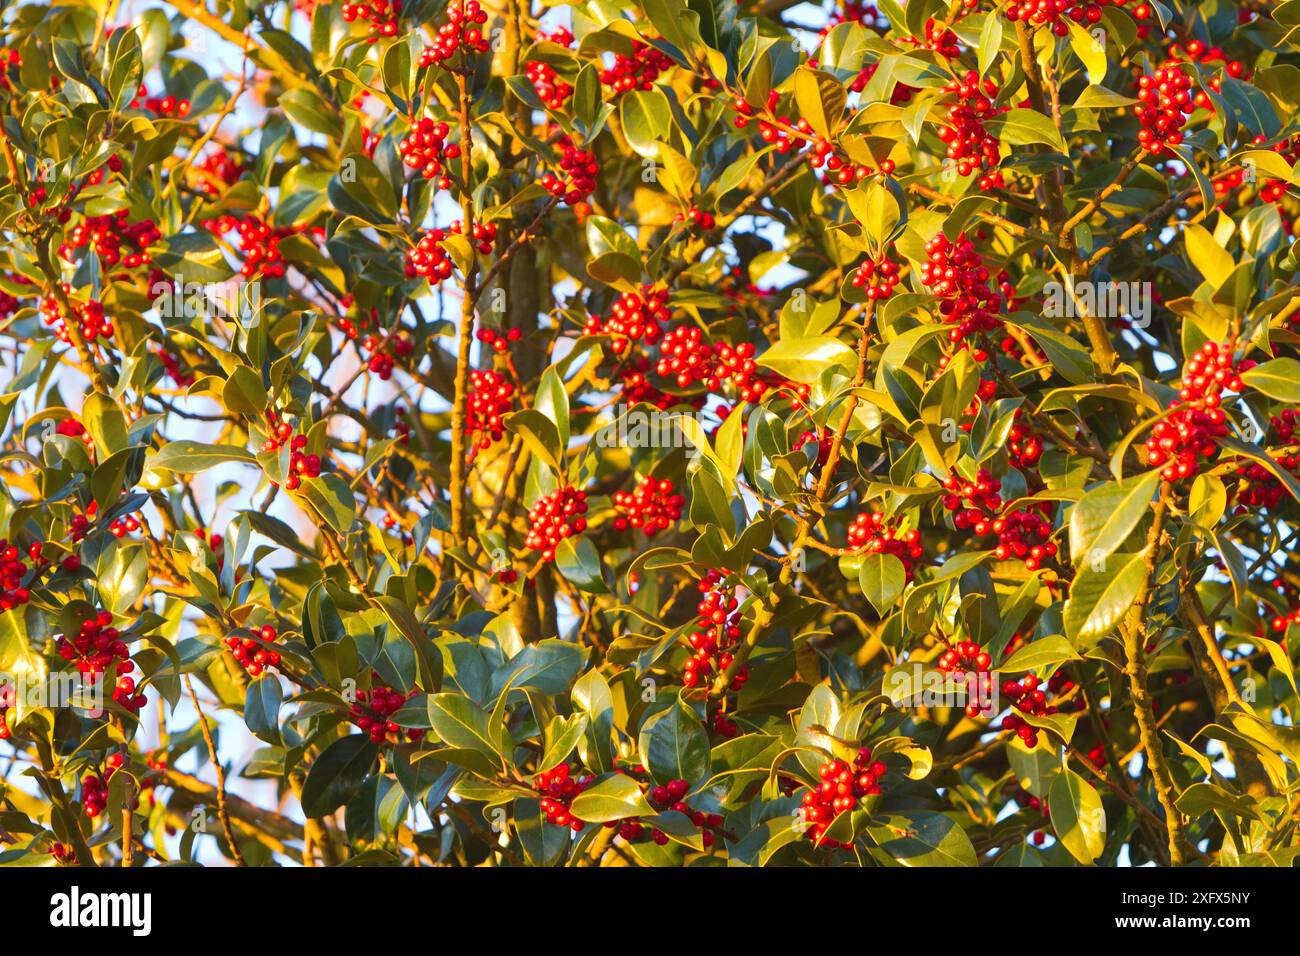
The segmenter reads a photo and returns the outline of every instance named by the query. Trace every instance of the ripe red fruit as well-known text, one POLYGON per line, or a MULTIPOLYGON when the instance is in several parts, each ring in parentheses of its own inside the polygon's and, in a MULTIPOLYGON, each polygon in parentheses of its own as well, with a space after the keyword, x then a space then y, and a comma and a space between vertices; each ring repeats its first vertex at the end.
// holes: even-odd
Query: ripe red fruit
POLYGON ((453 271, 453 263, 442 244, 447 235, 442 229, 432 229, 423 235, 414 249, 407 253, 405 269, 407 276, 413 278, 417 276, 423 277, 434 285, 451 276, 453 271))
POLYGON ((1239 373, 1255 366, 1253 361, 1234 362, 1234 344, 1207 342, 1184 366, 1178 399, 1174 400, 1171 413, 1154 426, 1145 446, 1149 466, 1161 468, 1164 481, 1176 481, 1195 475, 1200 460, 1217 457, 1218 447, 1215 439, 1229 435, 1226 412, 1222 408, 1223 392, 1240 392, 1244 387, 1239 373))
POLYGON ((913 580, 916 566, 924 560, 924 551, 918 531, 914 529, 898 534, 899 519, 888 519, 882 512, 862 512, 856 516, 847 531, 848 547, 867 553, 892 554, 903 563, 907 582, 913 580))
POLYGON ((266 625, 254 630, 261 642, 251 637, 241 637, 237 635, 228 635, 223 642, 235 658, 251 676, 256 677, 271 667, 279 667, 281 660, 280 653, 263 645, 278 640, 278 631, 272 626, 266 625))
POLYGON ((471 370, 470 375, 465 430, 475 444, 474 451, 487 449, 495 442, 502 440, 505 427, 502 419, 514 409, 514 387, 503 374, 492 370, 471 370))
POLYGON ((1183 140, 1182 129, 1186 122, 1186 116, 1195 110, 1191 79, 1176 63, 1159 68, 1154 74, 1140 76, 1137 83, 1137 98, 1144 104, 1137 108, 1137 116, 1142 127, 1138 135, 1139 142, 1154 155, 1159 155, 1171 147, 1180 146, 1183 140))
POLYGON ((588 510, 585 492, 572 487, 565 487, 556 490, 536 501, 530 511, 528 517, 529 530, 525 540, 525 548, 540 552, 543 562, 554 561, 555 549, 562 540, 572 537, 585 531, 587 526, 586 514, 588 510))
POLYGON ((838 840, 824 838, 825 832, 840 814, 852 810, 861 799, 881 793, 880 779, 888 768, 881 762, 871 760, 871 749, 863 747, 857 752, 852 767, 845 760, 833 759, 822 763, 818 771, 820 784, 805 791, 801 799, 800 817, 806 826, 805 836, 819 846, 833 849, 842 847, 838 840))
MULTIPOLYGON (((696 609, 696 625, 688 640, 693 653, 685 662, 682 681, 684 687, 704 686, 718 674, 724 673, 733 663, 735 649, 741 637, 739 605, 735 585, 725 583, 726 573, 720 570, 709 570, 696 585, 703 596, 696 609)), ((747 665, 738 668, 727 689, 732 692, 740 691, 748 679, 749 672, 747 665)))
POLYGON ((476 0, 451 0, 445 11, 446 20, 438 27, 433 45, 423 50, 419 61, 420 68, 436 64, 444 65, 459 51, 466 57, 487 52, 491 49, 490 41, 481 28, 487 21, 487 14, 476 0))
POLYGON ((623 531, 629 527, 640 530, 648 537, 653 537, 659 532, 667 529, 680 519, 686 498, 674 491, 674 483, 668 479, 656 479, 647 475, 642 477, 636 489, 632 492, 622 491, 615 492, 613 496, 614 503, 620 514, 612 521, 616 530, 623 531))
POLYGON ((372 673, 372 688, 369 692, 363 689, 356 691, 356 700, 351 705, 349 719, 368 735, 372 742, 381 745, 390 742, 400 742, 404 736, 409 742, 417 742, 423 738, 425 732, 420 729, 407 729, 389 719, 394 714, 416 693, 405 694, 382 683, 377 673, 372 673))

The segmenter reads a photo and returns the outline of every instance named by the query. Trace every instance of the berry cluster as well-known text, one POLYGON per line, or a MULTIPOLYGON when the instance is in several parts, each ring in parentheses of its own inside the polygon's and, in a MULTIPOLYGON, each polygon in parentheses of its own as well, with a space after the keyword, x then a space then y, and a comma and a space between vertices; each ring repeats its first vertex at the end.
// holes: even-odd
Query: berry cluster
POLYGON ((660 347, 661 355, 657 364, 657 371, 660 376, 674 378, 679 387, 687 388, 696 382, 703 382, 709 391, 716 391, 720 384, 713 361, 714 349, 705 339, 703 332, 695 325, 682 325, 670 331, 663 337, 660 347))
POLYGON ((586 531, 587 523, 585 516, 588 509, 585 492, 572 487, 562 487, 538 499, 530 510, 528 517, 529 530, 525 540, 525 548, 540 552, 544 562, 554 561, 556 547, 561 541, 586 531))
MULTIPOLYGON (((1208 66, 1216 62, 1222 63, 1222 72, 1235 79, 1242 78, 1248 75, 1243 62, 1230 59, 1220 45, 1208 46, 1199 40, 1193 39, 1187 42, 1185 46, 1177 42, 1171 43, 1167 50, 1170 60, 1176 62, 1185 57, 1187 61, 1208 66)), ((1204 89, 1197 89, 1193 96, 1193 102, 1196 107, 1214 110, 1214 105, 1209 93, 1204 89)), ((1205 84, 1214 92, 1220 92, 1222 79, 1221 75, 1215 74, 1205 76, 1205 84)))
POLYGON ((547 171, 539 181, 541 186, 570 206, 575 206, 584 201, 594 189, 600 166, 593 152, 577 147, 567 134, 558 141, 563 152, 559 164, 561 176, 547 171))
MULTIPOLYGON (((689 791, 689 782, 683 779, 674 779, 663 785, 652 786, 647 795, 649 802, 658 809, 678 812, 688 817, 694 826, 701 830, 702 844, 706 849, 714 845, 716 838, 715 833, 722 827, 723 819, 721 815, 693 809, 683 800, 689 791)), ((661 846, 668 842, 667 834, 654 827, 651 835, 654 842, 661 846)), ((633 837, 620 833, 626 839, 634 838, 640 835, 640 824, 636 823, 633 837)))
MULTIPOLYGON (((472 227, 469 238, 474 246, 481 254, 488 255, 492 253, 499 226, 494 223, 488 222, 475 222, 472 227)), ((449 225, 449 233, 457 235, 463 235, 463 223, 458 220, 449 225)))
POLYGON ((425 117, 413 123, 408 134, 398 143, 398 151, 405 165, 418 171, 426 179, 436 180, 437 187, 443 190, 450 189, 451 181, 446 172, 445 162, 460 158, 460 144, 446 142, 451 129, 447 123, 425 117))
POLYGON ((143 109, 165 118, 183 118, 189 115, 191 104, 188 99, 179 98, 170 94, 159 97, 149 95, 147 87, 142 84, 138 87, 136 97, 131 100, 129 106, 133 109, 143 109))
POLYGON ((205 156, 203 160, 196 164, 193 169, 197 176, 197 187, 210 197, 218 197, 225 189, 239 180, 246 168, 242 163, 232 157, 225 148, 219 146, 205 156))
POLYGON ((418 729, 406 729, 389 719, 395 713, 415 694, 405 694, 380 683, 378 674, 372 673, 373 688, 369 691, 356 690, 356 699, 351 706, 349 719, 368 735, 372 742, 381 745, 389 741, 400 742, 404 733, 409 742, 417 742, 422 739, 425 731, 418 729))
MULTIPOLYGON (((82 339, 89 344, 94 344, 98 338, 106 343, 114 337, 115 331, 113 324, 107 319, 102 303, 95 301, 82 303, 69 299, 76 316, 76 324, 82 339)), ((58 339, 65 343, 71 343, 67 322, 67 316, 59 297, 53 293, 44 297, 41 302, 41 311, 44 324, 53 328, 58 339)), ((67 283, 62 283, 64 293, 71 293, 71 286, 67 283)))
MULTIPOLYGON (((971 641, 963 641, 949 647, 937 658, 936 665, 939 670, 945 673, 971 675, 978 679, 980 675, 990 674, 991 656, 976 643, 971 641)), ((981 705, 968 696, 965 711, 968 717, 975 718, 982 713, 981 705)), ((972 688, 968 679, 968 691, 972 688)))
MULTIPOLYGON (((1262 465, 1249 461, 1243 461, 1236 468, 1238 480, 1235 486, 1236 498, 1236 513, 1243 513, 1250 508, 1276 509, 1281 503, 1290 497, 1278 476, 1262 465)), ((1270 419, 1271 427, 1282 443, 1290 443, 1296 435, 1299 412, 1293 408, 1288 408, 1270 419)), ((1274 458, 1279 466, 1294 474, 1300 467, 1300 453, 1275 453, 1274 458)))
POLYGON ((571 814, 569 808, 574 797, 590 786, 594 778, 588 775, 578 775, 576 771, 581 768, 563 763, 550 770, 537 774, 533 782, 535 790, 542 795, 539 803, 548 823, 570 829, 575 832, 582 830, 586 823, 571 814))
MULTIPOLYGON (((1085 706, 1082 701, 1075 701, 1073 708, 1067 704, 1064 708, 1048 703, 1047 693, 1038 688, 1039 680, 1032 675, 1027 675, 1019 681, 1009 680, 1002 683, 1001 694, 1011 702, 1014 709, 1034 717, 1043 717, 1058 713, 1062 710, 1081 709, 1085 706)), ((1001 729, 1015 732, 1027 747, 1034 748, 1038 741, 1038 730, 1018 713, 1008 713, 1001 722, 1001 729)), ((1066 693, 1075 689, 1075 684, 1062 672, 1058 671, 1049 682, 1048 687, 1054 694, 1066 693)))
POLYGON ((908 583, 913 581, 916 565, 925 559, 919 531, 913 529, 900 534, 898 528, 901 519, 889 519, 881 512, 860 512, 848 527, 846 535, 848 546, 856 551, 871 554, 888 554, 897 557, 903 565, 908 583))
MULTIPOLYGON (((944 58, 951 59, 957 58, 961 53, 959 38, 945 23, 941 23, 932 18, 927 18, 924 28, 925 38, 921 39, 914 36, 904 37, 899 41, 929 50, 944 58)), ((966 7, 972 6, 972 0, 962 0, 966 7)))
POLYGON ((613 496, 614 505, 620 513, 613 521, 614 529, 624 532, 628 527, 639 528, 648 537, 654 537, 658 532, 666 530, 680 519, 685 505, 685 498, 675 491, 673 482, 668 479, 656 479, 648 475, 642 477, 634 491, 616 491, 613 496))
POLYGON ((651 368, 650 360, 643 356, 638 355, 631 358, 618 369, 617 376, 621 384, 620 395, 621 401, 629 407, 639 403, 645 403, 664 411, 682 402, 697 408, 703 407, 704 396, 694 396, 685 400, 660 389, 650 381, 647 375, 651 368))
POLYGON ((838 815, 853 809, 860 799, 881 793, 880 780, 887 770, 884 762, 872 760, 871 749, 864 747, 857 752, 852 767, 845 760, 835 759, 824 762, 819 768, 820 785, 805 791, 802 797, 801 817, 806 826, 805 835, 818 846, 835 849, 841 846, 837 840, 824 838, 824 835, 838 815))
POLYGON ((406 330, 398 330, 390 336, 382 336, 374 334, 367 335, 361 342, 359 348, 363 355, 370 353, 366 360, 367 369, 383 381, 390 380, 398 359, 408 357, 413 353, 414 344, 406 330))
POLYGON ((180 388, 187 388, 196 381, 195 377, 183 368, 177 356, 159 345, 155 353, 158 357, 166 375, 180 388))
POLYGON ((674 217, 674 222, 687 224, 689 228, 707 232, 716 228, 716 218, 710 213, 702 211, 697 206, 692 206, 688 209, 677 213, 674 217))
POLYGON ((424 233, 415 248, 406 253, 405 273, 409 278, 422 277, 435 284, 450 277, 453 271, 453 262, 442 244, 448 235, 441 229, 436 228, 424 233))
POLYGON ((668 290, 655 288, 648 284, 642 284, 640 295, 629 292, 621 293, 611 306, 609 316, 589 315, 583 330, 584 335, 611 335, 610 351, 616 355, 622 355, 627 350, 630 343, 643 341, 648 345, 656 345, 663 334, 663 328, 671 318, 671 312, 668 306, 668 290))
POLYGON ((101 676, 116 678, 112 698, 125 709, 137 711, 146 703, 144 693, 137 693, 134 679, 128 676, 135 668, 134 662, 130 660, 127 647, 118 629, 112 626, 112 613, 100 610, 97 615, 83 620, 75 636, 61 636, 56 643, 56 652, 63 659, 72 663, 85 680, 93 680, 101 676))
POLYGON ((868 300, 881 300, 889 298, 900 279, 900 267, 886 255, 864 262, 855 270, 851 281, 854 287, 865 290, 868 300))
POLYGON ((492 46, 482 27, 487 21, 487 13, 481 7, 478 0, 451 0, 446 9, 446 21, 439 26, 433 44, 422 51, 419 63, 421 68, 436 64, 444 64, 459 51, 466 56, 488 52, 492 46))
POLYGON ((78 542, 84 539, 89 532, 91 525, 91 521, 97 510, 97 502, 92 500, 84 513, 75 513, 69 521, 68 536, 73 542, 78 542))
MULTIPOLYGON (((723 673, 734 662, 733 650, 741 638, 739 603, 734 586, 724 583, 725 571, 709 570, 697 584, 697 588, 703 596, 696 609, 695 629, 688 639, 694 654, 685 662, 682 682, 685 687, 705 686, 715 673, 723 673)), ((739 691, 748 679, 748 666, 743 666, 737 669, 728 690, 739 691)))
POLYGON ((1054 529, 1050 520, 1052 505, 1047 502, 1036 503, 1024 508, 1007 509, 1000 494, 1001 482, 984 469, 980 469, 973 481, 964 480, 956 474, 950 475, 943 483, 946 493, 941 500, 945 509, 953 513, 954 526, 962 530, 970 530, 977 538, 996 534, 998 542, 993 550, 997 561, 1022 560, 1027 570, 1035 571, 1059 551, 1050 539, 1054 529))
POLYGON ((280 666, 281 657, 278 651, 264 647, 263 643, 275 643, 278 637, 277 629, 269 625, 264 625, 256 631, 262 643, 251 637, 242 637, 231 635, 225 638, 223 642, 235 658, 250 676, 257 677, 269 668, 280 666))
POLYGON ((613 66, 600 71, 599 78, 603 85, 610 88, 611 93, 616 96, 632 90, 649 91, 657 79, 673 65, 672 59, 655 47, 641 41, 633 41, 631 55, 616 54, 613 66))
POLYGON ((105 267, 113 268, 120 264, 126 269, 134 269, 152 263, 148 247, 160 240, 161 233, 156 222, 151 218, 131 223, 129 210, 121 209, 114 213, 88 217, 70 231, 67 241, 60 246, 60 256, 69 261, 76 261, 75 250, 88 247, 93 249, 105 267))
POLYGON ((830 453, 834 445, 834 434, 830 429, 817 427, 816 430, 806 430, 801 433, 793 444, 793 449, 798 450, 811 443, 817 447, 817 465, 825 465, 829 459, 830 453))
POLYGON ((963 641, 948 647, 935 663, 939 670, 950 673, 965 671, 973 671, 977 673, 988 673, 991 665, 991 656, 978 644, 971 641, 963 641))
POLYGON ((1078 24, 1096 24, 1100 22, 1103 14, 1102 8, 1108 0, 1011 0, 1005 11, 1006 18, 1013 22, 1022 21, 1033 26, 1049 26, 1057 37, 1069 36, 1069 25, 1066 18, 1078 24))
POLYGON ((734 346, 724 341, 714 346, 715 361, 713 375, 718 381, 717 387, 729 382, 735 386, 742 402, 759 403, 766 392, 778 379, 758 367, 755 359, 756 349, 751 342, 742 342, 734 346))
POLYGON ((107 805, 108 795, 107 781, 97 773, 92 771, 82 778, 82 805, 85 815, 90 818, 96 817, 103 813, 107 805))
POLYGON ((946 156, 954 162, 958 173, 964 177, 978 169, 995 171, 981 175, 978 186, 986 191, 1004 186, 1001 175, 996 169, 1000 161, 1000 145, 998 140, 987 131, 985 123, 988 118, 1007 111, 1007 107, 997 107, 992 99, 999 91, 996 82, 990 77, 981 81, 977 72, 971 69, 965 73, 960 81, 953 80, 943 89, 956 96, 956 103, 950 107, 946 125, 940 129, 939 138, 947 145, 946 156))
POLYGON ((503 417, 513 411, 514 387, 503 374, 492 370, 477 370, 471 370, 467 400, 467 415, 465 430, 475 444, 476 450, 485 450, 504 437, 503 417))
POLYGON ((519 341, 522 337, 522 331, 517 328, 511 328, 504 334, 489 328, 482 328, 476 334, 476 339, 497 353, 505 353, 511 344, 519 341))
POLYGON ((373 44, 381 38, 395 37, 399 31, 397 19, 401 11, 401 0, 361 0, 361 2, 348 2, 344 1, 341 10, 344 21, 350 23, 361 20, 370 24, 366 42, 373 44))
POLYGON ((1177 63, 1161 67, 1152 74, 1139 77, 1137 87, 1137 98, 1143 103, 1136 111, 1142 128, 1138 134, 1139 143, 1154 155, 1159 155, 1168 148, 1180 145, 1183 140, 1182 129, 1188 116, 1195 108, 1191 79, 1177 63))
POLYGON ((526 76, 532 84, 535 92, 541 102, 551 110, 558 112, 564 109, 573 92, 573 86, 560 78, 552 66, 542 61, 528 61, 526 65, 526 76))
MULTIPOLYGON (((963 231, 954 243, 941 231, 926 243, 927 260, 921 267, 921 282, 940 300, 939 311, 951 328, 949 332, 950 342, 965 347, 971 338, 1000 328, 999 310, 1002 304, 1000 296, 989 287, 990 274, 981 256, 963 231)), ((987 351, 977 347, 972 349, 972 356, 980 362, 987 358, 987 351)))
MULTIPOLYGON (((574 89, 572 85, 559 78, 554 68, 545 62, 530 61, 525 64, 525 72, 540 100, 550 109, 557 112, 563 110, 574 89)), ((541 31, 537 34, 537 42, 550 42, 566 48, 570 47, 575 38, 571 31, 564 27, 559 27, 549 32, 541 31)))
MULTIPOLYGON (((1268 602, 1263 605, 1263 614, 1269 617, 1268 627, 1275 636, 1276 640, 1286 646, 1285 636, 1290 624, 1300 624, 1300 603, 1295 592, 1280 578, 1273 582, 1282 610, 1274 610, 1268 602)), ((1256 635, 1262 637, 1266 634, 1262 623, 1256 629, 1256 635)))
POLYGON ((139 520, 133 515, 128 514, 116 518, 111 523, 109 529, 110 533, 115 537, 120 539, 131 533, 138 531, 141 526, 139 520))
POLYGON ((1167 417, 1156 423, 1146 444, 1148 465, 1161 469, 1164 480, 1173 482, 1194 475, 1199 459, 1213 459, 1218 449, 1214 439, 1228 435, 1227 417, 1222 407, 1223 391, 1241 392, 1243 386, 1239 373, 1253 367, 1255 363, 1249 360, 1234 364, 1232 343, 1208 342, 1185 364, 1178 397, 1172 404, 1173 410, 1167 417))
POLYGON ((1023 414, 1022 409, 1017 409, 1013 417, 1013 423, 1008 433, 1007 449, 1010 463, 1017 469, 1024 471, 1035 467, 1043 454, 1043 438, 1022 420, 1023 414))
POLYGON ((291 446, 291 455, 285 488, 291 491, 299 489, 303 477, 317 478, 322 472, 323 462, 320 455, 306 452, 307 438, 306 434, 294 434, 294 428, 290 423, 281 419, 279 413, 272 409, 267 414, 270 436, 260 447, 260 451, 264 453, 275 451, 283 447, 287 441, 291 446))
POLYGON ((30 590, 23 584, 29 570, 27 561, 32 563, 34 570, 39 572, 45 568, 47 564, 42 555, 43 543, 36 540, 29 545, 25 557, 22 551, 6 539, 0 539, 0 613, 27 604, 30 598, 30 590))
POLYGON ((270 278, 284 277, 286 269, 278 244, 281 239, 293 233, 291 228, 273 228, 256 215, 249 215, 244 217, 222 216, 206 223, 214 232, 223 235, 233 230, 237 234, 240 252, 245 256, 239 272, 246 279, 254 279, 260 275, 270 278))

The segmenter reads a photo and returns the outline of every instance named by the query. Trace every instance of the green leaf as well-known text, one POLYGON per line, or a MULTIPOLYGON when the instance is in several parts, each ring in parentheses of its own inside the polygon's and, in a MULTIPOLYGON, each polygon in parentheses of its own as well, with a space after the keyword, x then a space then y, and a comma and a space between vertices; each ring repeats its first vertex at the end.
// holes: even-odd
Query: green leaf
POLYGON ((546 814, 540 809, 540 800, 529 798, 520 798, 514 801, 513 810, 515 827, 521 846, 528 861, 532 866, 549 867, 557 865, 565 856, 571 844, 571 834, 567 828, 546 823, 546 814))
POLYGON ((642 795, 640 787, 630 776, 615 773, 574 797, 570 807, 571 811, 576 817, 591 823, 601 823, 633 816, 650 816, 655 812, 642 795))
POLYGON ((1029 642, 1018 650, 1008 659, 1000 665, 1000 670, 1012 673, 1024 671, 1044 671, 1048 669, 1054 669, 1063 662, 1080 658, 1073 645, 1062 635, 1050 635, 1029 642))
POLYGON ((638 744, 638 749, 647 769, 657 784, 664 785, 673 780, 686 780, 692 787, 706 779, 710 771, 710 748, 708 734, 695 712, 686 702, 678 697, 671 707, 652 716, 641 729, 638 744))
POLYGON ((1062 153, 1066 153, 1066 147, 1059 132, 1050 118, 1031 109, 1015 108, 1002 115, 988 117, 985 121, 985 127, 989 133, 1008 145, 1045 144, 1062 153))
POLYGON ((175 440, 166 444, 149 462, 150 468, 185 474, 199 473, 228 462, 256 464, 256 457, 246 449, 231 445, 214 445, 188 440, 175 440))
POLYGON ((325 749, 310 767, 302 788, 301 801, 304 814, 312 819, 327 816, 349 801, 357 792, 368 775, 378 753, 376 745, 364 734, 352 734, 336 740, 325 749))
POLYGON ((857 354, 853 349, 838 339, 831 336, 810 336, 789 340, 779 341, 755 360, 758 365, 772 370, 794 381, 804 384, 816 384, 823 372, 830 368, 839 368, 851 376, 857 365, 857 354))
POLYGON ((1066 766, 1051 783, 1048 799, 1051 822, 1057 837, 1074 858, 1086 865, 1092 864, 1104 851, 1106 840, 1106 815, 1100 797, 1090 783, 1066 766))
POLYGON ((859 582, 864 594, 879 614, 884 615, 886 611, 894 605, 906 585, 906 570, 900 559, 893 554, 869 554, 864 559, 859 572, 859 582))
POLYGON ((223 402, 229 410, 255 420, 260 419, 265 413, 269 403, 269 398, 260 376, 248 366, 239 366, 232 373, 223 388, 223 402))
POLYGON ((846 101, 846 93, 843 84, 826 72, 803 66, 796 71, 794 85, 796 103, 801 116, 806 119, 816 133, 824 139, 831 139, 843 115, 846 101))
POLYGON ((428 696, 428 710, 431 730, 437 738, 452 748, 474 751, 492 758, 501 757, 500 745, 489 732, 489 713, 470 700, 458 694, 441 693, 428 696))
POLYGON ((1251 387, 1276 400, 1291 404, 1300 404, 1300 361, 1287 357, 1280 357, 1263 363, 1241 373, 1242 381, 1251 387))
POLYGON ((854 189, 846 190, 844 195, 854 216, 861 225, 864 233, 876 248, 881 248, 891 241, 905 221, 902 208, 893 193, 877 179, 871 179, 854 189))
POLYGON ((919 811, 885 817, 884 822, 867 826, 867 833, 876 846, 900 865, 910 867, 974 867, 978 863, 974 848, 965 830, 950 817, 939 813, 919 811))
POLYGON ((1145 580, 1145 551, 1129 554, 1115 553, 1097 565, 1085 565, 1077 574, 1064 609, 1063 618, 1066 633, 1076 645, 1094 643, 1111 632, 1131 606, 1145 580))
POLYGON ((667 137, 672 127, 670 109, 666 96, 655 87, 651 91, 634 90, 623 95, 619 101, 619 122, 628 144, 641 156, 651 158, 657 156, 659 142, 667 137))
POLYGON ((555 425, 561 451, 568 446, 570 435, 570 409, 568 395, 558 372, 554 366, 549 366, 541 375, 537 390, 535 406, 537 410, 555 425))
POLYGON ((506 687, 536 690, 549 695, 567 694, 590 655, 588 648, 580 644, 556 639, 549 639, 528 645, 493 674, 489 694, 497 697, 506 687))
POLYGON ((1094 562, 1102 561, 1121 546, 1149 509, 1160 480, 1160 472, 1154 470, 1123 482, 1109 482, 1089 492, 1072 507, 1070 518, 1070 546, 1072 563, 1080 567, 1085 561, 1094 562))
POLYGON ((337 533, 344 534, 350 529, 355 517, 355 498, 348 484, 337 474, 330 473, 319 477, 302 479, 298 492, 312 507, 337 533))
POLYGON ((1184 239, 1189 256, 1193 263, 1213 288, 1217 289, 1225 283, 1237 265, 1232 257, 1212 235, 1200 224, 1191 224, 1184 227, 1184 239))
POLYGON ((320 133, 335 140, 341 135, 342 129, 339 117, 320 95, 312 89, 304 86, 296 88, 282 94, 279 99, 279 104, 288 118, 295 123, 313 132, 320 133))
POLYGON ((561 540, 555 550, 555 566, 558 571, 581 590, 589 593, 602 594, 609 593, 609 588, 603 577, 603 568, 599 553, 588 538, 580 535, 561 540))
POLYGON ((283 742, 279 722, 279 712, 282 702, 282 691, 278 678, 268 673, 260 676, 249 684, 246 693, 244 715, 246 724, 254 735, 272 745, 279 745, 283 742))
POLYGON ((82 412, 83 423, 94 442, 97 454, 100 460, 105 460, 128 446, 129 440, 126 420, 120 408, 107 396, 98 392, 93 392, 86 398, 82 412))

